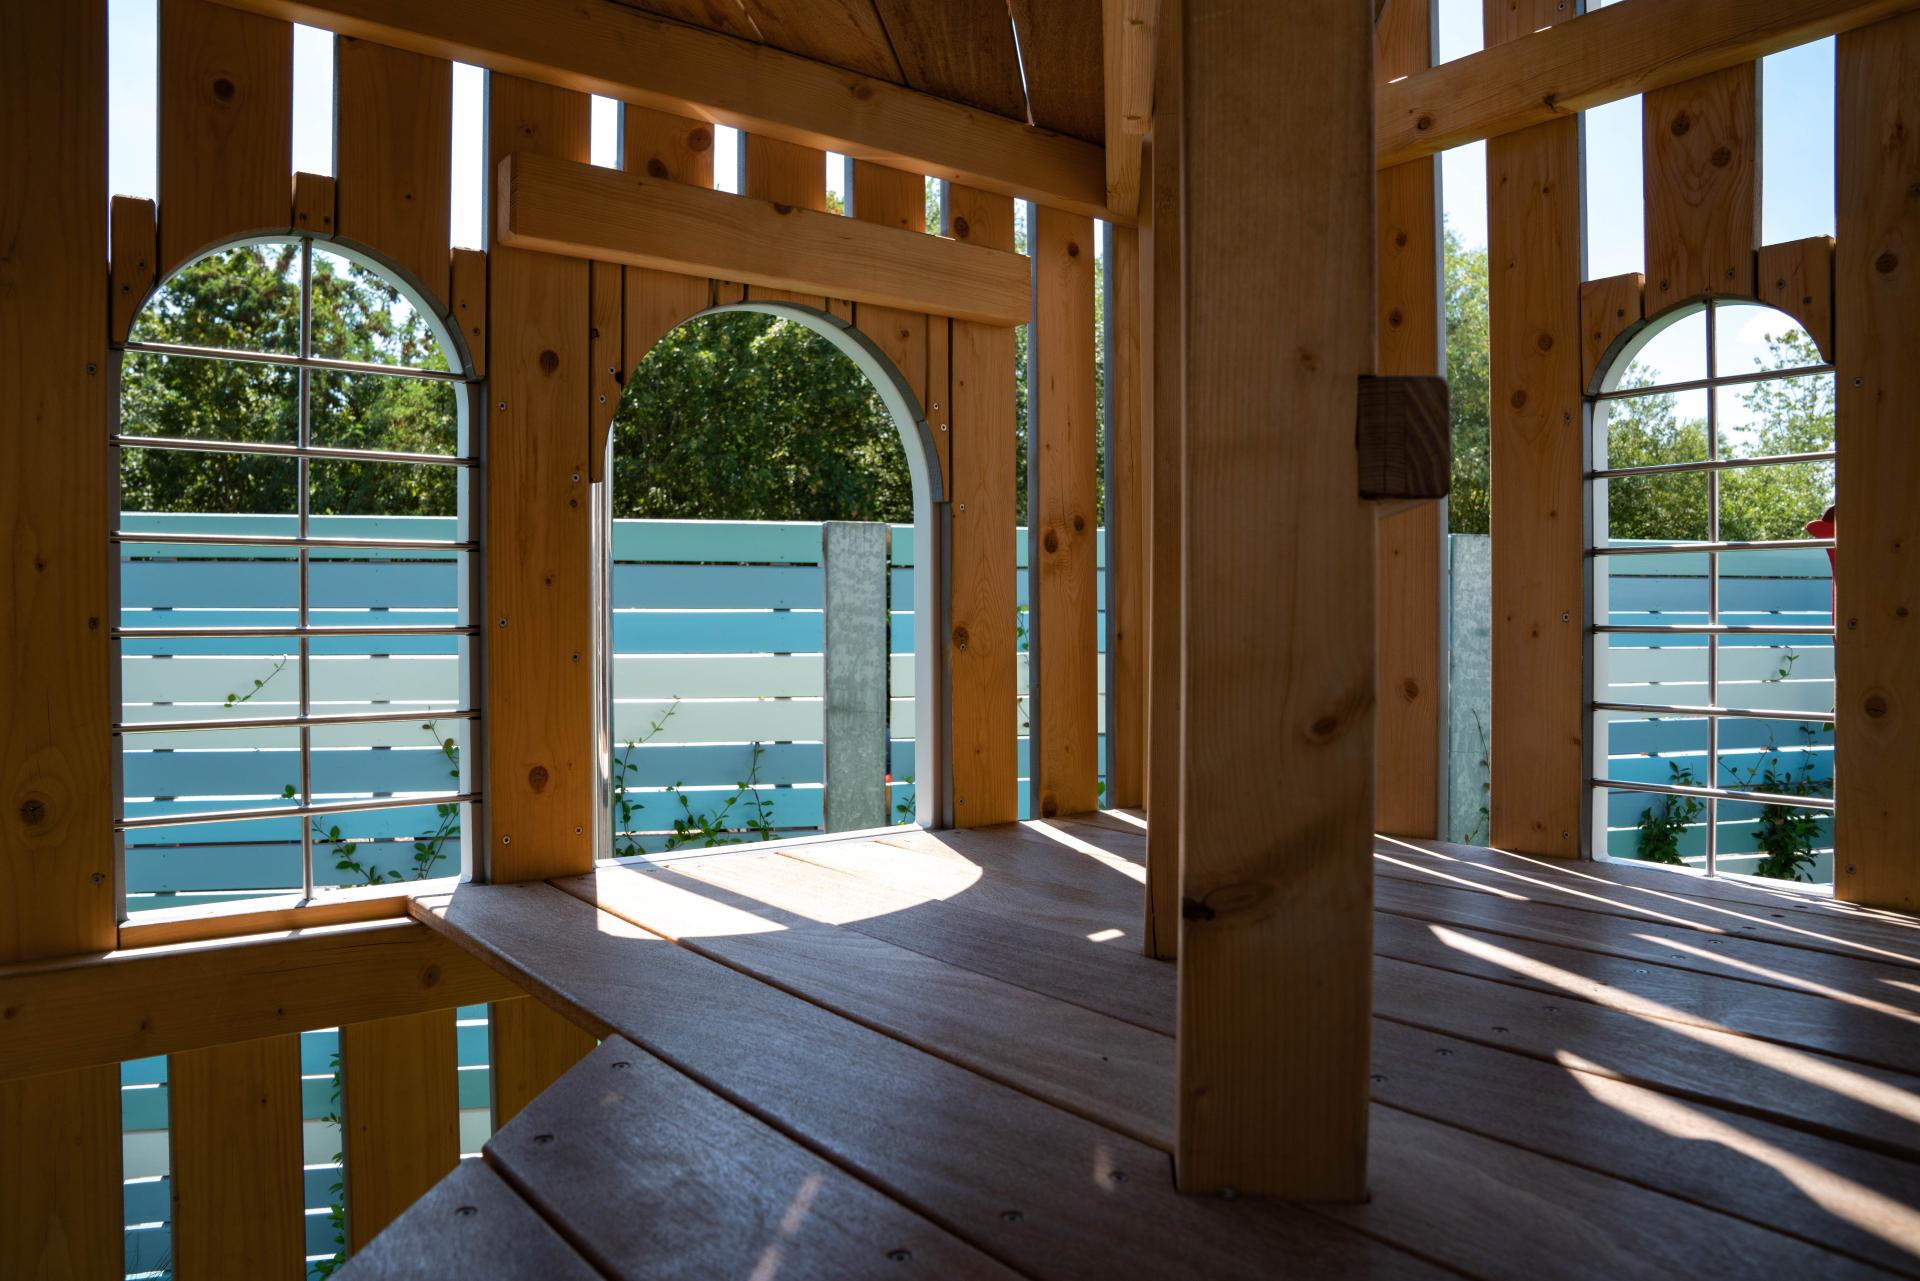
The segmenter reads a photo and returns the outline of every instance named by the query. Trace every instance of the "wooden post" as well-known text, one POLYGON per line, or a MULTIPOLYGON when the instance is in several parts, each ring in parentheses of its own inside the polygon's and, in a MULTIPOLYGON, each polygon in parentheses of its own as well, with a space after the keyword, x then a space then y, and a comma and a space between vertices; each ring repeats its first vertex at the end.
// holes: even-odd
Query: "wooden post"
POLYGON ((1186 387, 1183 770, 1176 1172, 1182 1190, 1352 1201, 1366 1194, 1373 805, 1375 512, 1360 500, 1354 442, 1359 380, 1374 364, 1373 6, 1361 0, 1301 0, 1283 23, 1259 0, 1186 0, 1182 25, 1186 387), (1286 797, 1250 824, 1240 803, 1249 793, 1286 797), (1310 174, 1312 181, 1275 183, 1274 174, 1310 174))
POLYGON ((1142 353, 1152 348, 1142 340, 1142 274, 1141 235, 1135 227, 1111 226, 1107 245, 1105 310, 1107 318, 1106 368, 1107 554, 1107 698, 1106 807, 1131 808, 1143 804, 1146 703, 1145 615, 1147 583, 1143 438, 1149 417, 1142 390, 1151 386, 1143 371, 1142 353))
MULTIPOLYGON (((0 208, 0 489, 0 527, 10 531, 0 564, 0 798, 0 963, 111 949, 115 939, 115 896, 108 726, 117 712, 109 703, 107 367, 107 13, 103 0, 0 7, 0 208)), ((0 1083, 0 1257, 0 1276, 119 1276, 122 1262, 119 1072, 109 1065, 0 1083)))
MULTIPOLYGON (((1490 842, 1496 846, 1552 857, 1577 857, 1585 804, 1583 674, 1584 619, 1581 340, 1578 296, 1582 273, 1579 121, 1571 116, 1490 139, 1487 146, 1489 253, 1491 471, 1499 478, 1492 513, 1492 688, 1490 842)), ((1489 44, 1516 38, 1556 20, 1553 0, 1485 0, 1485 29, 1489 44)))
MULTIPOLYGON (((1444 578, 1447 508, 1431 502, 1379 518, 1377 766, 1375 829, 1402 835, 1432 837, 1439 834, 1445 757, 1444 578)), ((1427 156, 1378 172, 1379 373, 1390 375, 1445 375, 1437 160, 1427 156)), ((1431 63, 1433 15, 1429 0, 1391 0, 1376 30, 1375 78, 1382 83, 1426 69, 1431 63)))
MULTIPOLYGON (((706 188, 713 188, 713 129, 706 122, 623 103, 624 169, 629 172, 706 188)), ((623 322, 624 362, 623 375, 628 378, 662 336, 711 303, 709 280, 628 265, 623 271, 626 293, 623 322)))
POLYGON ((1651 315, 1699 295, 1755 297, 1755 254, 1760 242, 1758 64, 1749 62, 1646 93, 1642 103, 1646 277, 1646 311, 1651 315))
POLYGON ((173 1260, 181 1275, 299 1279, 306 1274, 299 1035, 287 1034, 176 1053, 168 1058, 173 1260))
POLYGON ((1912 912, 1920 907, 1920 840, 1910 820, 1915 761, 1920 758, 1920 516, 1910 490, 1920 467, 1920 441, 1913 430, 1915 405, 1920 405, 1920 366, 1912 357, 1913 334, 1920 329, 1920 210, 1912 194, 1920 180, 1920 14, 1910 14, 1838 37, 1837 202, 1839 213, 1835 276, 1839 440, 1836 485, 1842 503, 1836 572, 1837 676, 1835 798, 1836 893, 1846 900, 1912 912))
POLYGON ((336 105, 335 170, 339 188, 338 229, 342 236, 380 252, 437 302, 448 297, 451 158, 452 67, 449 61, 342 36, 336 43, 336 105))
POLYGON ((345 1025, 340 1030, 343 1139, 349 1249, 356 1253, 451 1170, 459 1161, 456 1031, 456 1010, 450 1008, 345 1025))

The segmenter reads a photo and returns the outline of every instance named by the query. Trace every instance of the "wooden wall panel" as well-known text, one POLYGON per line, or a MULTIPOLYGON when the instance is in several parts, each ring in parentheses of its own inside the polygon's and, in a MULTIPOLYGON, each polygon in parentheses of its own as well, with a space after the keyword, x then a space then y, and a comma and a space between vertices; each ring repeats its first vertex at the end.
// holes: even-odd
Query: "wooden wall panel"
MULTIPOLYGON (((855 325, 879 347, 912 388, 930 423, 936 423, 934 403, 945 400, 945 389, 936 397, 929 381, 929 344, 936 327, 945 338, 946 322, 931 320, 927 315, 891 308, 860 304, 854 310, 855 325)), ((862 221, 923 234, 925 229, 925 177, 859 161, 853 163, 852 216, 862 221)), ((936 440, 942 447, 941 474, 947 474, 946 454, 951 452, 939 438, 950 437, 950 432, 938 432, 936 424, 936 440)))
POLYGON ((413 1015, 345 1024, 340 1030, 343 1137, 349 1250, 356 1252, 454 1168, 459 1160, 459 1102, 457 1088, 456 1011, 450 1008, 413 1015))
POLYGON ((116 195, 111 202, 110 227, 111 253, 111 338, 116 343, 125 341, 134 318, 157 282, 158 255, 156 209, 153 201, 116 195))
POLYGON ((118 1063, 0 1082, 0 1188, 0 1276, 65 1281, 91 1281, 123 1275, 125 1260, 122 1196, 120 1069, 118 1063))
POLYGON ((1596 281, 1583 282, 1580 288, 1580 310, 1582 330, 1582 387, 1593 390, 1598 378, 1609 366, 1609 355, 1627 330, 1638 325, 1644 314, 1643 304, 1645 277, 1639 273, 1628 273, 1596 281))
POLYGON ((1141 238, 1136 228, 1115 226, 1110 233, 1107 262, 1109 305, 1106 349, 1108 590, 1107 613, 1108 710, 1106 806, 1132 808, 1143 804, 1146 702, 1145 613, 1147 584, 1145 518, 1144 427, 1143 391, 1149 386, 1143 372, 1141 238))
POLYGON ((1754 253, 1759 244, 1759 200, 1760 141, 1757 95, 1758 64, 1747 63, 1646 93, 1642 102, 1647 313, 1652 314, 1699 294, 1754 296, 1754 253))
POLYGON ((439 301, 448 297, 452 77, 450 61, 343 36, 336 43, 336 92, 335 173, 339 183, 339 234, 378 251, 439 301))
MULTIPOLYGON (((739 143, 743 151, 741 194, 795 208, 823 211, 827 208, 825 153, 818 149, 760 135, 742 135, 739 143)), ((788 301, 826 310, 825 297, 755 286, 746 291, 750 299, 788 301)))
POLYGON ((1910 912, 1920 910, 1920 836, 1910 818, 1916 763, 1920 758, 1920 510, 1910 492, 1920 469, 1920 439, 1912 428, 1920 395, 1920 363, 1913 359, 1914 336, 1920 329, 1920 148, 1920 14, 1911 14, 1840 36, 1837 47, 1837 247, 1835 277, 1839 435, 1836 486, 1841 505, 1836 573, 1836 893, 1843 899, 1910 912))
POLYGON ((490 1007, 490 1071, 493 1090, 493 1121, 496 1130, 503 1126, 529 1102, 595 1047, 596 1039, 531 997, 496 1003, 490 1007))
POLYGON ((1148 172, 1151 182, 1153 408, 1147 503, 1149 509, 1148 714, 1146 794, 1149 816, 1143 952, 1168 961, 1176 956, 1179 927, 1179 854, 1181 835, 1181 626, 1183 426, 1185 421, 1180 173, 1180 0, 1163 0, 1157 52, 1155 115, 1148 172))
POLYGON ((1089 811, 1098 805, 1096 405, 1094 378, 1094 245, 1091 219, 1035 205, 1032 248, 1035 286, 1030 381, 1029 499, 1032 663, 1032 813, 1038 818, 1089 811))
MULTIPOLYGON (((625 171, 711 189, 714 184, 713 129, 707 122, 625 104, 623 128, 625 171)), ((626 292, 624 324, 625 374, 630 375, 659 339, 687 318, 714 302, 709 280, 628 265, 624 273, 626 292)))
MULTIPOLYGON (((510 881, 581 872, 591 866, 597 820, 592 660, 595 644, 591 535, 594 512, 588 477, 589 271, 586 261, 558 258, 494 244, 490 254, 490 368, 487 599, 488 790, 490 841, 486 859, 491 880, 510 881)), ((588 97, 495 73, 489 87, 489 153, 493 167, 509 151, 532 151, 586 161, 589 144, 588 97)))
POLYGON ((292 1033, 172 1054, 168 1068, 173 1264, 179 1276, 303 1279, 306 1269, 299 1037, 292 1033))
POLYGON ((619 408, 626 376, 624 341, 625 270, 620 264, 596 261, 590 265, 590 319, 589 436, 588 455, 590 480, 596 484, 605 480, 608 455, 608 440, 614 418, 619 408))
MULTIPOLYGON (((953 822, 962 828, 1014 821, 1018 816, 1016 694, 1018 657, 1015 536, 1016 358, 1013 329, 957 320, 951 324, 950 610, 952 621, 948 636, 953 822)), ((949 188, 948 217, 951 233, 959 239, 1010 252, 1015 248, 1012 199, 955 185, 949 188)))
POLYGON ((1282 25, 1259 0, 1188 0, 1183 9, 1185 254, 1185 486, 1194 499, 1186 515, 1184 625, 1182 923, 1179 947, 1176 1176, 1182 1191, 1358 1201, 1366 1192, 1373 815, 1375 510, 1361 499, 1354 439, 1359 379, 1376 361, 1371 6, 1339 0, 1301 0, 1282 25), (1250 826, 1241 805, 1248 795, 1285 797, 1250 826), (1308 173, 1313 181, 1275 184, 1271 175, 1308 173))
POLYGON ((487 257, 483 250, 462 248, 452 250, 450 256, 450 309, 468 350, 469 372, 476 377, 484 377, 487 371, 487 257))
POLYGON ((162 0, 159 9, 158 64, 160 267, 161 277, 213 244, 242 234, 287 229, 292 127, 292 29, 289 23, 241 12, 206 0, 162 0))
POLYGON ((1806 327, 1822 355, 1829 361, 1834 360, 1834 238, 1819 236, 1760 248, 1757 255, 1757 295, 1761 301, 1793 316, 1806 327))
POLYGON ((1579 307, 1581 256, 1580 140, 1577 119, 1571 117, 1489 140, 1487 158, 1489 249, 1491 468, 1497 490, 1492 509, 1492 607, 1491 844, 1503 848, 1565 859, 1578 856, 1584 794, 1582 701, 1584 622, 1581 353, 1579 307))

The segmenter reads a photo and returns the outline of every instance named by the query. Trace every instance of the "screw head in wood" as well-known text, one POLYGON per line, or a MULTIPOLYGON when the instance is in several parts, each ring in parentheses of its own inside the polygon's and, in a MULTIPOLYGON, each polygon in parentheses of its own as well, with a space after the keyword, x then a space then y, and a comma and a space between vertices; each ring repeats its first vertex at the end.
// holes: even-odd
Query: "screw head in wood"
POLYGON ((455 1208, 455 1214, 460 1217, 471 1217, 477 1213, 477 1207, 470 1205, 463 1205, 455 1208))

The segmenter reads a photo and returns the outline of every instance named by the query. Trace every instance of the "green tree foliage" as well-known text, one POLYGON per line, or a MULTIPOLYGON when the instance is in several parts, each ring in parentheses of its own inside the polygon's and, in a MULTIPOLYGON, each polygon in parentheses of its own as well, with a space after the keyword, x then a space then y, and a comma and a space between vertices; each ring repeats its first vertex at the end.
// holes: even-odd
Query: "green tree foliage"
POLYGON ((1467 249, 1449 226, 1444 239, 1446 358, 1450 395, 1453 456, 1449 516, 1452 533, 1488 533, 1490 516, 1488 267, 1486 249, 1467 249))

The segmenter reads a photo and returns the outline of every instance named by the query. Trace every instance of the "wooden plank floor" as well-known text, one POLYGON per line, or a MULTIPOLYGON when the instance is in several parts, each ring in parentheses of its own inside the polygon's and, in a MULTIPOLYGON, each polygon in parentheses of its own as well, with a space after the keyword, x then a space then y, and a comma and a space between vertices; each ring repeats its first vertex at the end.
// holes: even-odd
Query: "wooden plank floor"
POLYGON ((1553 864, 1476 848, 1381 838, 1377 846, 1371 1201, 1319 1207, 1181 1197, 1172 1192, 1174 971, 1139 955, 1145 826, 1134 814, 736 850, 525 886, 467 886, 416 910, 604 1042, 487 1144, 485 1196, 436 1189, 349 1267, 349 1277, 415 1276, 456 1201, 468 1239, 490 1243, 502 1275, 538 1275, 558 1250, 606 1277, 1024 1276, 1036 1278, 1211 1277, 1920 1277, 1920 923, 1799 893, 1614 864, 1553 864))

